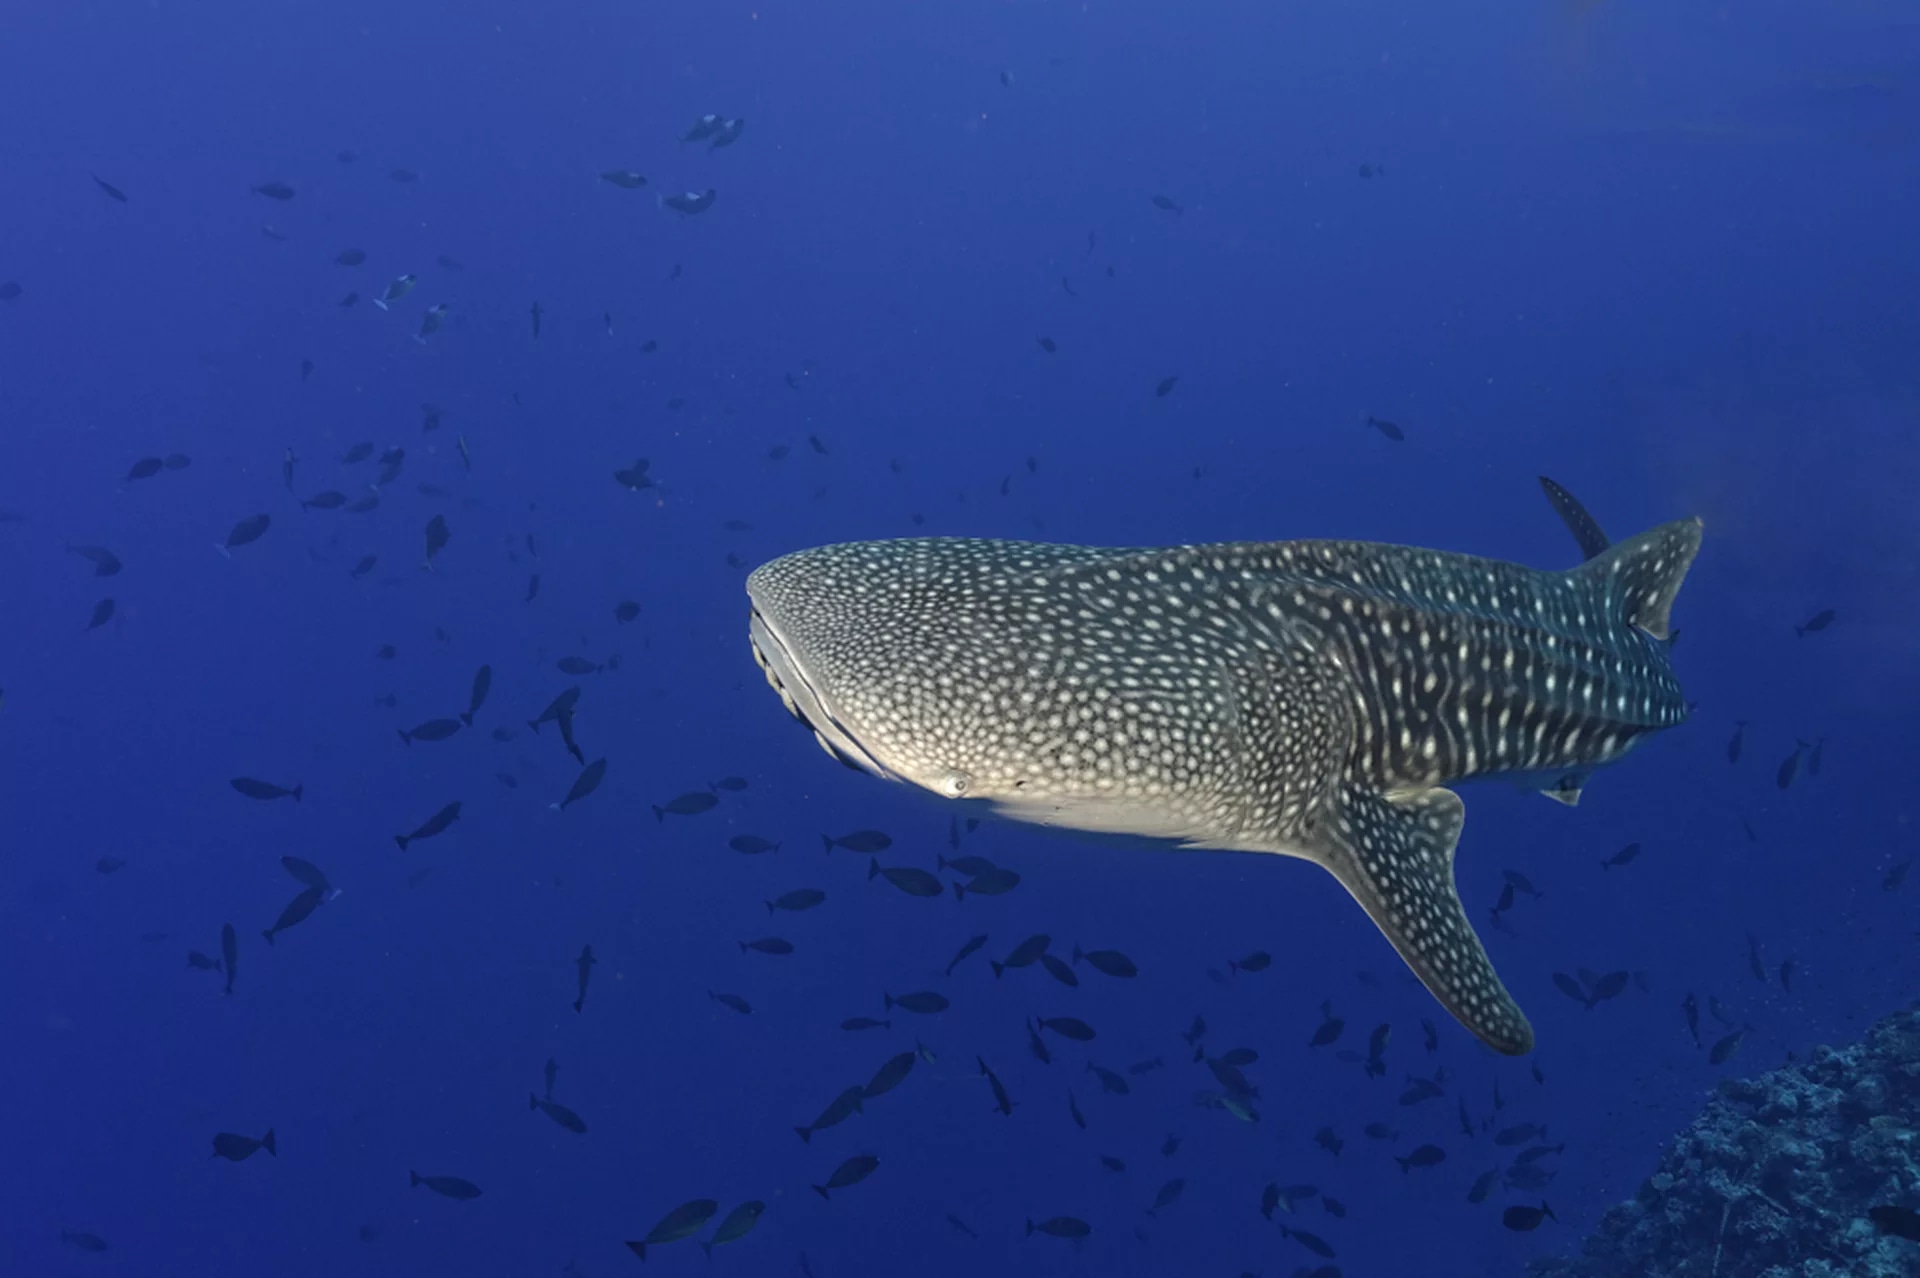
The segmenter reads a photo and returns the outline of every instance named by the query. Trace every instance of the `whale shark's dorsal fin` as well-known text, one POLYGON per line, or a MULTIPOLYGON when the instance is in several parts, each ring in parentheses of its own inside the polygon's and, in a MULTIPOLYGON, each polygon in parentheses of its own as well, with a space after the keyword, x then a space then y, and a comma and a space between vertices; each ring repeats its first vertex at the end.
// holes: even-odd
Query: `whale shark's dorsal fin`
POLYGON ((1550 478, 1541 475, 1538 480, 1549 501, 1575 538, 1586 560, 1594 559, 1610 548, 1611 542, 1586 508, 1563 487, 1550 478))

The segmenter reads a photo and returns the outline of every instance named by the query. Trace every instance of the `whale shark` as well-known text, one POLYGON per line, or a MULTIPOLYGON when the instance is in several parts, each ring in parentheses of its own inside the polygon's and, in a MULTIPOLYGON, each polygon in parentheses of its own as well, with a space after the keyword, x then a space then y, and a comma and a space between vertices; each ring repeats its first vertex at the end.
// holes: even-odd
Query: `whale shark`
POLYGON ((1278 854, 1312 861, 1333 874, 1447 1012, 1497 1052, 1519 1055, 1533 1048, 1534 1030, 1494 969, 1456 891, 1453 864, 1465 807, 1449 783, 1502 774, 1550 776, 1556 797, 1573 802, 1587 776, 1689 713, 1671 664, 1671 605, 1701 545, 1702 521, 1679 519, 1615 544, 1563 487, 1541 482, 1587 558, 1563 572, 1431 549, 1356 541, 1302 540, 1125 549, 955 537, 858 541, 797 551, 759 566, 747 579, 752 653, 787 708, 839 762, 952 800, 979 801, 1010 820, 1202 849, 1278 854))

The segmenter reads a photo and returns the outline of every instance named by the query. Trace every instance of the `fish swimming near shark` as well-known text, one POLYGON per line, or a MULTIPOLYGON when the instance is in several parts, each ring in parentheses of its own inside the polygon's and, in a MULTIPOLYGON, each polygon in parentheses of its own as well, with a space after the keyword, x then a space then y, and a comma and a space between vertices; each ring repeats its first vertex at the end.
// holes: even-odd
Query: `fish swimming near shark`
POLYGON ((1616 544, 1562 487, 1541 481, 1587 558, 1560 572, 1434 550, 1354 541, 1308 540, 1122 549, 975 539, 910 539, 834 544, 783 556, 748 576, 753 654, 787 707, 841 763, 951 799, 985 803, 1008 819, 1207 849, 1275 853, 1319 863, 1356 899, 1428 989, 1465 1026, 1500 1053, 1529 1052, 1533 1029, 1495 972, 1454 888, 1453 859, 1465 810, 1449 783, 1494 774, 1542 775, 1565 802, 1589 773, 1688 715, 1670 660, 1670 609, 1702 540, 1701 520, 1680 519, 1616 544))

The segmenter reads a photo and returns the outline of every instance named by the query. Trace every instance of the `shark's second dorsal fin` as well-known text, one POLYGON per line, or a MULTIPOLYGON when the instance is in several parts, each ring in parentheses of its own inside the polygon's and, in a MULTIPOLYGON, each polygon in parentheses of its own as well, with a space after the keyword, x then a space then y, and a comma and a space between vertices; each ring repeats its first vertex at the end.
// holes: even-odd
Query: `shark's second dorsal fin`
POLYGON ((1327 867, 1365 910, 1432 994, 1466 1027, 1498 1052, 1516 1056, 1530 1051, 1535 1040, 1529 1022, 1502 983, 1466 915, 1454 882, 1453 854, 1464 819, 1464 805, 1456 793, 1438 788, 1387 795, 1349 785, 1344 787, 1316 836, 1312 857, 1327 867))
POLYGON ((1594 559, 1610 548, 1610 541, 1586 508, 1563 487, 1549 477, 1539 476, 1538 480, 1545 494, 1576 540, 1586 561, 1594 559))

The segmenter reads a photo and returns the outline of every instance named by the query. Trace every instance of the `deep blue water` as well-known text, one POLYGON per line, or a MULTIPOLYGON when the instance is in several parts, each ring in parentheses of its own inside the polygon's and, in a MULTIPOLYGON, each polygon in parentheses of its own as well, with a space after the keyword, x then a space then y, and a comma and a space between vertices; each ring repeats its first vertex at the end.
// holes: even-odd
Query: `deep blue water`
MULTIPOLYGON (((21 286, 0 303, 0 932, 1 1272, 603 1275, 637 1269, 625 1246, 687 1199, 766 1203, 757 1230, 713 1252, 713 1272, 851 1274, 1289 1274, 1322 1263, 1278 1224, 1324 1237, 1345 1275, 1505 1274, 1576 1239, 1635 1185, 1717 1077, 1855 1035, 1914 991, 1912 885, 1881 886, 1914 851, 1916 545, 1920 32, 1888 5, 1754 3, 1714 12, 1634 2, 1521 6, 1025 4, 18 5, 0 45, 0 279, 21 286), (1677 665, 1696 715, 1595 778, 1577 810, 1495 783, 1470 786, 1459 887, 1539 1039, 1530 1059, 1497 1059, 1444 1015, 1329 875, 1293 859, 1138 849, 989 820, 962 844, 1023 876, 1007 896, 919 900, 865 878, 868 856, 820 850, 820 833, 890 832, 882 864, 936 869, 952 814, 932 797, 839 769, 787 721, 746 646, 745 569, 804 545, 928 532, 1119 545, 1352 536, 1570 567, 1579 555, 1534 483, 1564 482, 1616 536, 1698 513, 1707 541, 1677 605, 1677 665), (1491 1132, 1544 1123, 1556 1221, 1521 1235, 1499 1216, 1542 1190, 1466 1191, 1513 1155, 1491 1132), (1256 1048, 1257 1124, 1194 1103, 1215 1082, 1180 1036, 1202 1014, 1209 1051, 1256 1048), (1031 932, 1132 957, 1138 979, 988 969, 1031 932), (609 760, 600 791, 556 814, 579 767, 527 720, 574 682, 584 757, 609 760), (917 1040, 929 1050, 898 1089, 804 1144, 792 1130, 917 1040), (315 863, 341 894, 269 945, 260 935, 299 889, 281 856, 315 863), (377 463, 338 460, 362 439, 406 454, 374 511, 303 509, 297 498, 367 495, 377 463), (395 731, 460 711, 482 663, 494 684, 472 730, 407 746, 395 731), (1587 1010, 1551 982, 1580 968, 1636 974, 1626 994, 1587 1010), (922 988, 953 1007, 859 1034, 838 1024, 922 988), (1026 1016, 1080 1016, 1100 1037, 1029 1056, 1026 1016), (584 1136, 527 1109, 550 1057, 584 1136), (209 1158, 213 1135, 273 1129, 278 1155, 209 1158), (657 820, 652 806, 734 775, 712 812, 657 820), (184 960, 237 930, 235 989, 184 960), (675 141, 704 112, 745 120, 733 147, 675 141), (1706 1044, 1750 1024, 1735 1058, 1714 1068, 1679 1010, 1692 993, 1706 1044), (828 1202, 808 1190, 857 1153, 880 1168, 828 1202), (1336 1057, 1390 1023, 1386 1078, 1336 1057), (1092 1226, 1084 1242, 1024 1236, 1023 1223, 1064 1214, 1092 1226), (458 799, 454 828, 400 852, 393 839, 458 799), (819 909, 771 918, 761 902, 802 886, 826 891, 819 909), (477 1183, 470 1203, 409 1186, 409 1170, 477 1183), (1317 1187, 1292 1214, 1260 1215, 1267 1184, 1317 1187), (1486 926, 1508 869, 1542 890, 1486 926), (1160 1057, 1122 1098, 1087 1073, 1160 1057), (1823 743, 1820 775, 1775 776, 1798 741, 1823 743), (237 796, 239 776, 304 787, 300 803, 237 796), (1443 1098, 1402 1107, 1405 1078, 1446 1069, 1443 1098), (681 218, 655 195, 713 187, 712 209, 681 218), (1348 1023, 1339 1044, 1309 1049, 1325 999, 1348 1023), (214 545, 256 512, 272 527, 225 558, 214 545), (125 567, 106 579, 68 545, 109 547, 125 567), (439 514, 452 539, 423 572, 423 528, 439 514), (402 271, 420 283, 387 313, 370 301, 402 271), (644 456, 655 486, 633 493, 610 477, 644 456), (555 662, 617 655, 619 668, 571 678, 555 662), (1392 1159, 1428 1142, 1446 1162, 1404 1173, 1392 1159), (130 480, 135 461, 179 453, 192 465, 130 480), (740 951, 765 934, 792 940, 790 957, 740 951), (984 931, 987 951, 942 974, 958 946, 984 931), (599 957, 578 1014, 574 958, 599 957), (728 848, 743 833, 783 843, 759 857, 728 848), (1017 1103, 1000 1115, 976 1055, 1017 1103)), ((707 1271, 684 1241, 648 1251, 652 1271, 707 1271)))

